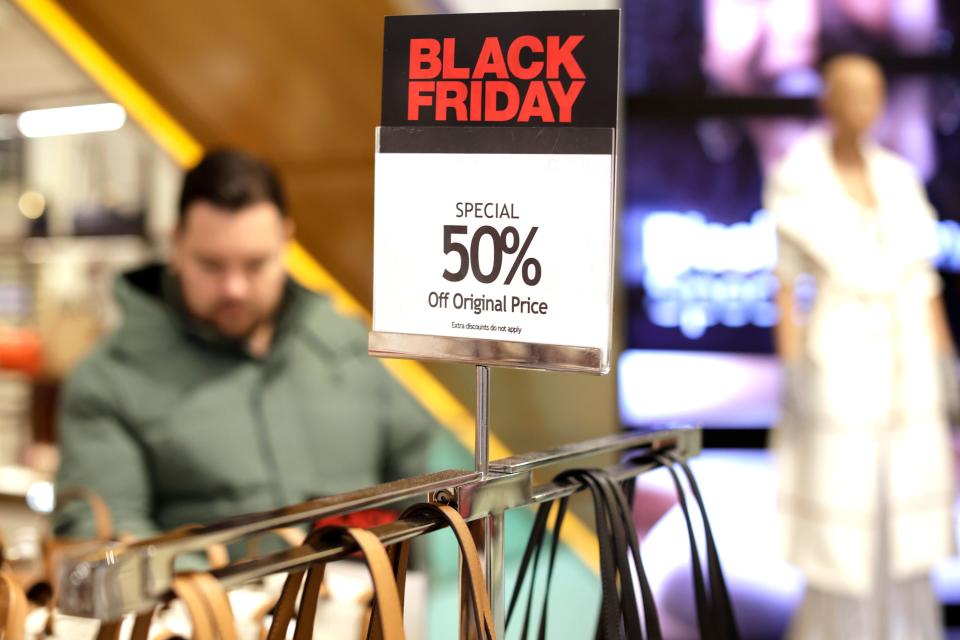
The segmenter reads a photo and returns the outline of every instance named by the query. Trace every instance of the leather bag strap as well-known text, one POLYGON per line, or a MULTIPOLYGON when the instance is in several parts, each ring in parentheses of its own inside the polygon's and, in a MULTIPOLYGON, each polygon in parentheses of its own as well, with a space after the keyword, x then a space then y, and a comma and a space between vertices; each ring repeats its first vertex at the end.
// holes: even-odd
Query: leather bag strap
POLYGON ((397 579, 394 573, 391 561, 383 545, 374 533, 361 529, 351 528, 346 532, 360 547, 366 560, 374 583, 375 599, 375 611, 371 614, 378 619, 381 636, 384 640, 402 640, 404 635, 402 603, 399 593, 397 579))
POLYGON ((495 640, 495 632, 489 597, 476 546, 467 524, 457 510, 449 506, 435 503, 421 503, 410 507, 402 513, 401 518, 418 515, 437 516, 448 525, 457 540, 462 560, 463 585, 467 588, 472 607, 473 629, 476 636, 482 640, 495 640))
POLYGON ((704 529, 707 555, 707 570, 710 587, 711 604, 713 612, 714 633, 709 636, 727 640, 736 639, 740 637, 737 623, 719 557, 719 553, 709 520, 702 495, 695 477, 687 462, 674 452, 669 452, 668 457, 679 466, 686 479, 699 510, 704 529))
MULTIPOLYGON (((545 536, 546 526, 553 503, 543 503, 538 508, 527 544, 522 557, 514 589, 508 607, 505 626, 509 627, 529 571, 530 583, 521 634, 521 640, 526 640, 528 636, 533 596, 536 584, 537 568, 545 536)), ((555 531, 559 529, 558 525, 562 523, 562 514, 558 513, 555 531)), ((559 502, 563 511, 566 506, 567 498, 562 498, 559 502)), ((549 591, 550 580, 548 576, 546 587, 549 591)), ((544 607, 549 598, 545 598, 544 607)))
POLYGON ((659 457, 658 460, 670 475, 677 495, 679 505, 683 515, 687 530, 691 557, 691 570, 694 588, 698 629, 701 637, 705 640, 710 637, 713 626, 713 610, 707 596, 702 564, 694 528, 682 484, 673 466, 672 461, 664 457, 659 457))
POLYGON ((110 509, 100 495, 88 489, 74 488, 76 489, 65 489, 56 495, 57 509, 70 502, 77 501, 82 501, 86 503, 93 515, 95 530, 95 540, 110 540, 114 538, 113 522, 110 509))
POLYGON ((612 559, 618 589, 612 590, 618 596, 615 600, 617 607, 615 616, 601 621, 606 639, 614 640, 619 637, 621 623, 625 629, 626 636, 630 638, 641 638, 642 634, 636 595, 627 552, 629 543, 624 527, 624 521, 618 510, 617 503, 608 486, 589 471, 580 471, 575 474, 578 479, 585 484, 593 495, 595 504, 600 506, 600 517, 604 520, 603 526, 598 529, 598 535, 605 529, 610 537, 608 544, 608 552, 612 559))
MULTIPOLYGON (((377 536, 366 530, 354 528, 326 527, 311 534, 303 545, 312 552, 323 541, 332 540, 335 536, 355 542, 363 556, 373 581, 376 624, 382 640, 403 640, 403 628, 402 599, 397 586, 401 584, 394 572, 394 563, 377 536)), ((301 570, 288 575, 279 599, 272 624, 267 636, 268 640, 284 640, 296 603, 296 596, 306 572, 306 577, 294 636, 295 640, 306 640, 312 637, 318 602, 324 574, 325 563, 316 563, 305 572, 301 570)), ((405 579, 407 553, 403 553, 403 573, 405 579)))
MULTIPOLYGON (((410 547, 409 541, 391 545, 387 551, 395 578, 398 596, 400 600, 401 609, 404 607, 406 575, 409 563, 410 547)), ((383 640, 383 631, 379 616, 376 613, 376 601, 374 601, 366 628, 366 634, 362 636, 363 640, 383 640)))
MULTIPOLYGON (((589 471, 595 478, 606 487, 613 508, 612 514, 621 518, 626 545, 626 549, 621 551, 624 558, 628 556, 633 562, 634 569, 637 575, 643 607, 644 628, 647 640, 661 640, 662 636, 657 609, 653 596, 653 592, 646 575, 639 549, 639 537, 636 531, 633 518, 633 512, 629 502, 624 494, 624 484, 619 484, 603 471, 589 471)), ((633 597, 631 579, 631 598, 633 597)))
POLYGON ((294 640, 302 640, 311 638, 315 626, 317 610, 326 567, 325 563, 319 563, 314 565, 307 571, 306 580, 301 597, 299 610, 297 616, 294 636, 294 640))
MULTIPOLYGON (((237 640, 235 624, 228 597, 219 582, 210 573, 188 572, 174 576, 172 590, 178 599, 185 605, 193 627, 192 640, 237 640)), ((136 617, 130 640, 148 640, 149 634, 155 611, 151 610, 136 617)))
MULTIPOLYGON (((286 640, 288 627, 295 614, 298 594, 306 571, 302 570, 292 571, 287 575, 274 611, 273 619, 269 630, 266 636, 267 640, 286 640)), ((316 564, 311 569, 324 567, 324 564, 316 564)))
POLYGON ((27 599, 21 587, 11 576, 4 572, 0 572, 0 631, 2 640, 21 640, 24 636, 24 628, 27 611, 27 599))
POLYGON ((208 573, 196 573, 191 576, 211 616, 214 631, 218 640, 237 640, 236 625, 229 599, 225 590, 218 580, 208 573))
MULTIPOLYGON (((603 640, 616 640, 620 638, 658 640, 662 637, 652 592, 639 553, 639 542, 632 519, 632 512, 620 486, 601 470, 570 470, 557 476, 557 481, 578 482, 588 489, 593 499, 600 556, 601 604, 596 637, 603 640), (636 573, 643 608, 642 625, 634 581, 636 573)), ((546 526, 552 504, 540 505, 522 561, 508 610, 507 623, 511 622, 529 571, 531 576, 521 640, 528 638, 538 561, 546 540, 546 526)), ((568 508, 568 497, 557 500, 558 510, 548 557, 538 639, 545 640, 551 587, 561 530, 568 508)))

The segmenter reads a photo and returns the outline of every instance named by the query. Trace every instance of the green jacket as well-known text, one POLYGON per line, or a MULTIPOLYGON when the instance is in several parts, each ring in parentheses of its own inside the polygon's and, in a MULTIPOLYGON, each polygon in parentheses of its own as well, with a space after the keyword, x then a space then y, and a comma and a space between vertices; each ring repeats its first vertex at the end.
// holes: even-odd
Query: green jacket
MULTIPOLYGON (((289 281, 271 350, 262 361, 252 358, 239 343, 224 340, 188 318, 172 291, 178 289, 163 267, 154 266, 119 277, 115 292, 123 312, 123 323, 75 368, 66 384, 59 414, 61 463, 57 478, 58 489, 87 486, 105 499, 113 514, 115 532, 147 536, 188 523, 203 523, 373 485, 382 481, 424 473, 429 442, 441 429, 366 351, 366 328, 337 314, 328 300, 289 281)), ((84 537, 92 535, 92 520, 83 505, 73 504, 60 511, 55 523, 57 535, 84 537)))

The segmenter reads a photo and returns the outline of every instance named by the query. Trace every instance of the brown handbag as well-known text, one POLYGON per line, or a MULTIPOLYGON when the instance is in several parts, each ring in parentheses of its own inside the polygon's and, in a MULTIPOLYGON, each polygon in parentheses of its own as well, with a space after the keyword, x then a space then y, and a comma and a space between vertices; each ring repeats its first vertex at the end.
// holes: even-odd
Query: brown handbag
MULTIPOLYGON (((186 606, 192 625, 192 640, 237 640, 236 627, 230 603, 225 591, 217 580, 210 573, 198 572, 188 572, 174 576, 172 590, 176 596, 186 606)), ((150 630, 154 617, 155 609, 136 616, 131 634, 130 640, 148 640, 150 630)), ((97 640, 118 640, 123 619, 103 623, 97 636, 97 640)), ((168 631, 153 640, 170 640, 179 636, 168 631)))
MULTIPOLYGON (((401 601, 391 560, 379 538, 369 531, 355 528, 327 527, 312 533, 306 540, 302 548, 304 553, 312 553, 323 543, 338 538, 354 542, 360 549, 373 580, 374 590, 375 615, 383 632, 382 640, 403 640, 403 617, 401 601)), ((295 571, 289 574, 284 584, 267 637, 268 640, 285 640, 289 624, 294 617, 297 595, 306 573, 300 609, 296 616, 294 640, 307 640, 312 637, 317 607, 325 569, 325 563, 316 563, 307 570, 295 571)))
MULTIPOLYGON (((463 636, 470 639, 495 640, 495 632, 489 598, 479 558, 479 554, 468 526, 457 510, 450 506, 436 503, 423 503, 412 506, 402 513, 401 518, 424 516, 431 518, 438 517, 447 524, 457 539, 462 561, 462 584, 467 590, 468 611, 462 611, 461 630, 463 636), (469 621, 465 619, 471 613, 469 621), (467 625, 472 622, 472 627, 467 625)), ((402 603, 410 542, 406 541, 392 546, 389 551, 402 603)), ((369 640, 383 640, 383 634, 373 610, 365 638, 369 640)))
POLYGON ((21 640, 24 636, 24 628, 27 611, 27 599, 21 587, 10 575, 0 571, 0 640, 21 640))
MULTIPOLYGON (((437 516, 447 524, 457 540, 462 562, 462 580, 461 589, 466 588, 469 607, 469 611, 461 611, 463 618, 469 613, 473 624, 471 628, 465 619, 461 621, 461 634, 466 638, 484 640, 495 640, 496 637, 489 597, 477 549, 467 524, 457 510, 451 506, 435 503, 422 503, 411 506, 402 513, 401 518, 424 516, 436 519, 437 516)), ((394 560, 399 592, 402 597, 403 591, 402 577, 405 576, 407 559, 409 555, 409 541, 394 546, 391 550, 391 556, 394 560)), ((376 618, 372 614, 368 635, 369 640, 380 640, 386 637, 381 635, 376 618)))

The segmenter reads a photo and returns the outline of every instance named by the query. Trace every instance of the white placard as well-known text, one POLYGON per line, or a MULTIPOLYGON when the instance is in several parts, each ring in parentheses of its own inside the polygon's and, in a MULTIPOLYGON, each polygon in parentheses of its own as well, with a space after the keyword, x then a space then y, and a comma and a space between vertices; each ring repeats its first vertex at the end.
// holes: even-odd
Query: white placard
POLYGON ((378 153, 376 157, 373 331, 591 348, 601 350, 601 371, 608 368, 611 328, 614 161, 610 154, 378 153))

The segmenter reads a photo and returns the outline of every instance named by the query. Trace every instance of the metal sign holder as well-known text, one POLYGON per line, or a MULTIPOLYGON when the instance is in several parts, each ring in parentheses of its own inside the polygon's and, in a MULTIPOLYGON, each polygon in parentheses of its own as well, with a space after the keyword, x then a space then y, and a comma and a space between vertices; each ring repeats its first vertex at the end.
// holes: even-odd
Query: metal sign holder
MULTIPOLYGON (((480 551, 497 637, 503 637, 505 625, 504 560, 504 512, 500 510, 485 517, 476 522, 472 529, 473 535, 480 551)), ((476 426, 474 459, 475 457, 475 471, 479 473, 482 481, 490 478, 489 459, 489 443, 490 437, 489 420, 490 370, 487 365, 477 364, 476 369, 476 426)))
MULTIPOLYGON (((549 289, 562 306, 551 305, 554 315, 588 331, 551 331, 535 323, 527 341, 519 341, 520 332, 500 333, 511 327, 474 327, 423 320, 410 310, 423 291, 410 292, 409 282, 421 282, 425 264, 383 250, 380 289, 377 282, 379 252, 375 249, 373 330, 368 335, 368 352, 371 356, 457 362, 476 366, 474 472, 498 495, 511 475, 531 464, 523 455, 490 464, 490 366, 604 375, 609 372, 612 342, 613 278, 620 85, 620 10, 387 17, 385 24, 381 126, 376 129, 377 191, 389 204, 407 197, 418 177, 410 167, 426 167, 423 173, 440 182, 445 174, 428 162, 414 163, 395 154, 428 157, 440 154, 529 156, 527 191, 544 184, 565 184, 558 175, 580 180, 585 194, 608 197, 606 227, 593 226, 599 235, 584 234, 552 241, 564 249, 561 265, 580 264, 580 270, 567 271, 563 293, 577 292, 573 305, 556 290, 549 289), (547 41, 545 61, 517 71, 513 62, 496 76, 520 95, 534 95, 533 88, 560 87, 561 66, 568 81, 569 105, 555 92, 558 115, 541 110, 551 100, 545 95, 536 115, 533 101, 526 103, 530 113, 501 114, 496 91, 483 94, 485 102, 464 103, 450 118, 448 98, 441 99, 440 85, 423 81, 448 76, 445 67, 476 60, 472 76, 466 67, 458 67, 456 78, 471 78, 469 99, 475 99, 491 69, 487 40, 481 49, 479 35, 513 34, 504 24, 547 41), (583 258, 592 255, 609 258, 605 284, 594 281, 603 271, 583 258), (579 156, 575 174, 570 173, 572 163, 556 159, 579 156), (600 192, 609 169, 609 194, 600 192), (396 268, 400 263, 410 265, 407 271, 396 268)), ((509 501, 499 495, 483 505, 457 505, 484 513, 470 524, 482 558, 497 638, 503 636, 505 620, 504 551, 504 512, 509 501)), ((522 249, 518 227, 507 227, 517 237, 513 251, 493 227, 483 226, 474 233, 470 256, 461 258, 464 271, 443 272, 448 282, 462 282, 468 262, 473 262, 475 278, 487 286, 497 279, 503 253, 519 254, 503 285, 508 285, 522 263, 521 276, 529 287, 539 284, 542 263, 531 257, 537 276, 528 280, 522 259, 538 227, 533 226, 522 249), (483 230, 495 241, 494 269, 481 277, 476 269, 483 230)), ((374 243, 391 248, 427 245, 393 240, 409 233, 410 227, 378 226, 375 204, 374 243)), ((598 205, 580 203, 577 207, 559 208, 565 215, 557 218, 576 230, 577 215, 598 205)), ((488 181, 496 182, 499 169, 473 160, 465 164, 490 172, 488 181)), ((444 224, 444 232, 467 233, 462 219, 459 226, 444 224)), ((502 177, 509 193, 519 192, 513 182, 502 177)), ((426 305, 447 310, 447 305, 432 304, 428 293, 426 305)), ((458 183, 461 177, 447 176, 445 184, 458 183)), ((566 449, 551 460, 567 459, 566 449)), ((464 175, 476 181, 476 168, 464 175)))

